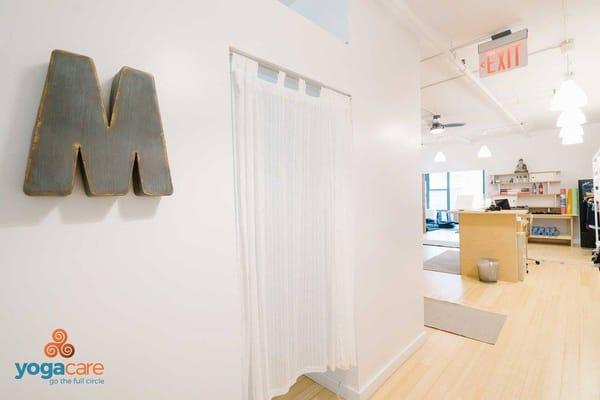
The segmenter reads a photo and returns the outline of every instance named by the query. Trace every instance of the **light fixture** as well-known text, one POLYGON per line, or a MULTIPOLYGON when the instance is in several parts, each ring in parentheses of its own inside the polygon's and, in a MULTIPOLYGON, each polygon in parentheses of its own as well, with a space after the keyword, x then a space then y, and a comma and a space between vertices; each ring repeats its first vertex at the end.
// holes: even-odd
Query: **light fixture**
POLYGON ((579 108, 573 108, 562 111, 557 121, 556 126, 562 128, 574 125, 579 125, 583 124, 587 122, 585 115, 579 108))
POLYGON ((444 125, 434 120, 430 129, 430 133, 435 135, 443 133, 445 130, 444 125))
POLYGON ((583 142, 583 137, 584 133, 583 128, 579 125, 571 125, 561 129, 559 136, 561 139, 563 145, 578 144, 583 142))
POLYGON ((564 37, 560 47, 561 53, 565 56, 566 74, 566 78, 562 83, 559 89, 554 91, 550 107, 551 111, 562 111, 574 108, 579 108, 585 106, 588 100, 585 93, 572 77, 573 73, 571 70, 570 53, 573 47, 573 39, 567 37, 568 27, 568 23, 567 0, 562 0, 563 33, 564 37))
POLYGON ((446 158, 443 152, 439 151, 440 152, 437 152, 434 158, 434 162, 439 163, 441 163, 446 162, 446 158))
POLYGON ((568 79, 562 83, 559 92, 562 97, 563 105, 563 109, 576 108, 582 107, 586 105, 588 100, 585 93, 576 82, 576 81, 572 79, 568 79))
POLYGON ((562 140, 562 144, 565 145, 570 145, 583 143, 583 136, 574 136, 570 137, 563 137, 562 140))
POLYGON ((478 158, 490 158, 492 155, 490 150, 486 145, 482 145, 478 153, 478 158))
POLYGON ((560 138, 575 137, 583 136, 585 134, 581 125, 571 125, 561 129, 559 135, 560 138))
POLYGON ((587 96, 585 93, 573 79, 568 79, 563 81, 560 87, 553 96, 551 103, 551 111, 560 111, 569 109, 582 107, 587 104, 587 96))
POLYGON ((441 116, 438 114, 434 114, 432 118, 432 121, 430 129, 430 133, 434 135, 440 134, 444 132, 445 130, 445 125, 440 122, 441 116))

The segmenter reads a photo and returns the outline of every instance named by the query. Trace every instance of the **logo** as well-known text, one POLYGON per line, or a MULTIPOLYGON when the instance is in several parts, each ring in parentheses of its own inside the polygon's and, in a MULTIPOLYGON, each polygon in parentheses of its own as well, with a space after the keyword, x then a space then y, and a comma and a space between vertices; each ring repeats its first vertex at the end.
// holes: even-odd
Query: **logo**
MULTIPOLYGON (((43 380, 48 381, 49 385, 90 385, 104 384, 104 365, 100 362, 50 362, 46 361, 38 362, 31 361, 27 362, 15 362, 16 374, 14 379, 21 380, 28 376, 38 376, 43 380)), ((66 329, 58 328, 52 332, 51 337, 52 340, 43 347, 43 352, 45 356, 51 359, 58 357, 68 359, 74 356, 75 352, 75 346, 68 342, 68 335, 66 329)))
POLYGON ((54 341, 48 343, 44 348, 44 353, 47 357, 51 358, 55 357, 59 354, 65 358, 69 358, 73 356, 75 352, 75 347, 71 344, 66 342, 67 340, 67 332, 63 329, 58 328, 54 330, 52 334, 52 340, 54 341))

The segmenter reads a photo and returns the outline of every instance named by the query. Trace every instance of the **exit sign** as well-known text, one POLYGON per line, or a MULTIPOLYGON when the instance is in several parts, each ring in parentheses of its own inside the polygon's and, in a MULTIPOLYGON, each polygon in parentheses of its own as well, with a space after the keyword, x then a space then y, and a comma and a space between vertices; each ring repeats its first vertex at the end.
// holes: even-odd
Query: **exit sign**
POLYGON ((527 40, 528 36, 528 29, 522 30, 479 45, 478 47, 479 57, 479 77, 483 78, 495 75, 526 66, 528 62, 527 40))

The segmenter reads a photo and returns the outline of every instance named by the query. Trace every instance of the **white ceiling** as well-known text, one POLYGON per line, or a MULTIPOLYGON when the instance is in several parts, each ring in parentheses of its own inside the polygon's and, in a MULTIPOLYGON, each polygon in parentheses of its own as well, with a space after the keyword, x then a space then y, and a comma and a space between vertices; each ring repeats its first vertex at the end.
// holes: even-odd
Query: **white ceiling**
MULTIPOLYGON (((529 54, 529 64, 524 68, 483 79, 482 82, 519 121, 523 122, 526 131, 531 132, 554 127, 557 115, 548 109, 553 90, 557 88, 565 77, 566 61, 559 48, 541 51, 545 49, 558 46, 565 38, 563 26, 563 0, 505 0, 501 1, 475 0, 405 0, 413 12, 442 38, 453 46, 475 41, 509 28, 514 31, 524 28, 529 28, 529 54)), ((423 110, 423 142, 427 144, 439 141, 479 141, 487 135, 513 134, 521 131, 471 82, 465 76, 422 89, 422 108, 442 115, 442 123, 467 122, 465 127, 448 129, 441 135, 433 137, 429 132, 431 115, 423 110)), ((600 0, 567 0, 567 37, 575 40, 573 49, 569 54, 575 79, 588 95, 588 104, 584 109, 589 122, 600 122, 600 93, 597 89, 600 84, 600 44, 600 0)), ((457 68, 444 55, 421 61, 421 87, 461 75, 457 68)), ((470 70, 477 71, 477 43, 456 50, 458 58, 464 59, 470 70)), ((422 59, 426 59, 439 52, 423 38, 421 45, 422 59)))

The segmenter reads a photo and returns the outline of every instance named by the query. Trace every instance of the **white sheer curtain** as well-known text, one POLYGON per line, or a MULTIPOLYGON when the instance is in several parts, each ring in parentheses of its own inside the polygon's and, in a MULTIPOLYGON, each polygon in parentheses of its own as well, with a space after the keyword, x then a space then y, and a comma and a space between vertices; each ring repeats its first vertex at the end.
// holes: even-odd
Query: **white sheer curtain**
POLYGON ((305 92, 305 83, 300 79, 298 91, 283 86, 284 76, 280 73, 276 84, 257 77, 257 62, 233 53, 232 60, 234 139, 238 244, 242 273, 244 329, 244 394, 246 400, 266 400, 286 392, 299 376, 306 373, 349 368, 355 364, 354 287, 351 246, 348 240, 351 226, 349 208, 351 129, 350 98, 322 87, 320 97, 310 97, 305 92))

